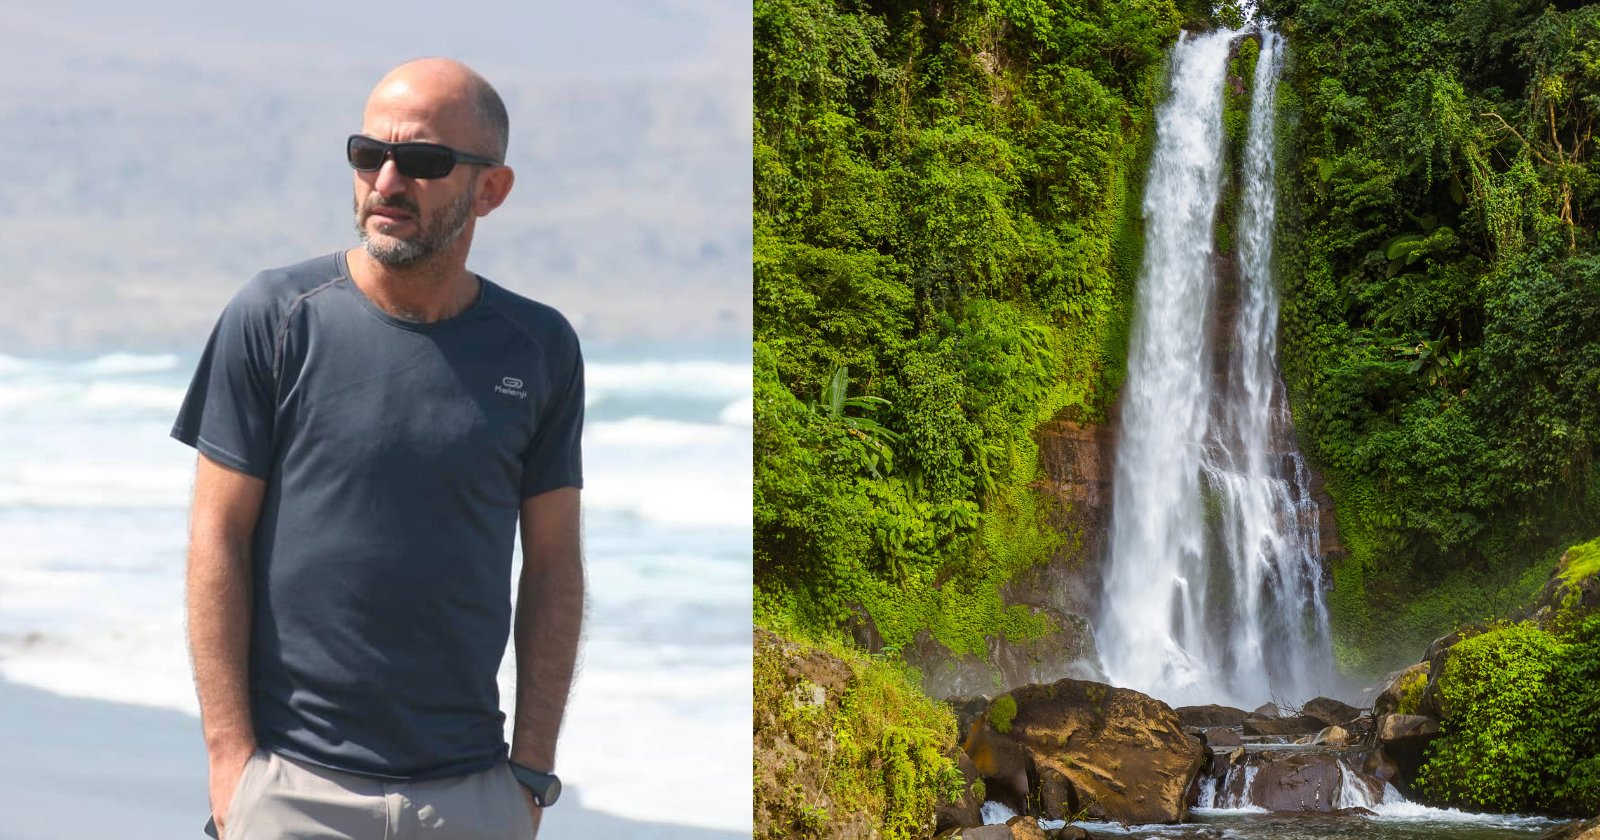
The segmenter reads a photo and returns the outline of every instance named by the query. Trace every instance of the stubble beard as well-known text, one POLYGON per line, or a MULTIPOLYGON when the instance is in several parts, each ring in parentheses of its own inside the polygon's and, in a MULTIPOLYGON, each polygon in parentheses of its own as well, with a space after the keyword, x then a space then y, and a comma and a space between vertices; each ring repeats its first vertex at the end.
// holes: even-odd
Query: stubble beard
MULTIPOLYGON (((430 215, 417 233, 409 238, 382 235, 382 239, 374 238, 364 225, 367 219, 358 199, 352 198, 355 226, 364 249, 377 262, 389 268, 410 268, 424 262, 452 243, 461 235, 471 218, 471 208, 475 199, 475 183, 449 205, 437 209, 430 215)), ((402 197, 393 201, 383 201, 375 192, 366 209, 387 205, 416 214, 416 206, 402 197)))

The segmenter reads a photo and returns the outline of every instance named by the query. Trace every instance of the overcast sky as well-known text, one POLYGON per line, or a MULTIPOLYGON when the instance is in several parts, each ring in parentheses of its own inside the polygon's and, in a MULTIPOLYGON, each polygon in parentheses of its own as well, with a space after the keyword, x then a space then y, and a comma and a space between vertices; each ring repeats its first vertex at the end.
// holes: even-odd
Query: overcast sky
POLYGON ((0 131, 11 170, 0 176, 0 354, 184 346, 207 327, 222 303, 253 271, 353 245, 342 137, 357 128, 364 96, 384 71, 406 58, 449 54, 478 68, 507 96, 513 130, 510 160, 520 175, 511 203, 481 225, 472 266, 503 284, 561 307, 597 340, 737 338, 749 330, 749 166, 750 14, 748 5, 720 0, 444 3, 301 0, 243 4, 208 0, 59 0, 26 4, 0 0, 0 131))

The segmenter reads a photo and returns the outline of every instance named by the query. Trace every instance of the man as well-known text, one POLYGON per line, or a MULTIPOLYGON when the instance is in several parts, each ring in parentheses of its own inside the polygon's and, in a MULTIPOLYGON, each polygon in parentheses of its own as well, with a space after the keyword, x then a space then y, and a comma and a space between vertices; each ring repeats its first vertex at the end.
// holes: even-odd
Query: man
POLYGON ((366 104, 361 132, 348 140, 360 248, 259 274, 229 302, 206 348, 172 435, 199 450, 187 577, 188 630, 209 764, 209 791, 215 830, 227 840, 303 837, 532 838, 560 786, 553 773, 557 733, 570 687, 581 621, 583 585, 578 533, 583 377, 577 338, 556 310, 512 294, 465 268, 477 220, 502 205, 512 186, 504 105, 488 83, 460 62, 428 58, 402 65, 380 81, 366 104), (506 745, 495 677, 511 626, 510 565, 519 519, 524 558, 514 624, 517 682, 512 744, 506 745))

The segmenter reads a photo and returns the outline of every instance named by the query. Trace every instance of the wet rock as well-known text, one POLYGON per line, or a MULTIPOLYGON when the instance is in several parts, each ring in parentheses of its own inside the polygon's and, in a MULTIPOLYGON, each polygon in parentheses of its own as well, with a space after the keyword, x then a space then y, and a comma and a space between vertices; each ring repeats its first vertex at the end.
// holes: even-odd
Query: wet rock
POLYGON ((1301 710, 1301 714, 1318 720, 1325 726, 1330 727, 1339 726, 1355 720, 1361 715, 1361 710, 1337 700, 1325 697, 1318 697, 1306 703, 1301 710))
POLYGON ((1396 784, 1399 778, 1399 769, 1397 765, 1384 749, 1380 747, 1367 753, 1363 759, 1362 772, 1382 782, 1396 784))
POLYGON ((1570 823, 1554 830, 1544 836, 1541 840, 1600 840, 1600 816, 1590 820, 1570 823))
POLYGON ((1066 679, 1047 685, 1025 686, 995 700, 998 705, 1009 699, 1016 706, 1005 734, 1000 732, 988 713, 969 736, 966 748, 984 776, 990 798, 1007 804, 1019 794, 1030 799, 1034 809, 1014 808, 1017 812, 1061 820, 1073 801, 1093 803, 1090 814, 1130 824, 1180 822, 1186 813, 1184 795, 1203 758, 1201 741, 1183 732, 1176 715, 1168 705, 1135 691, 1082 680, 1066 679), (1038 795, 1030 779, 1055 785, 1049 799, 1038 795))
POLYGON ((1303 716, 1281 718, 1252 715, 1243 721, 1243 731, 1245 736, 1272 736, 1289 737, 1305 735, 1314 735, 1324 727, 1323 723, 1314 718, 1303 716))
POLYGON ((1243 740, 1235 730, 1229 727, 1215 727, 1201 730, 1201 736, 1206 745, 1214 750, 1229 750, 1243 745, 1243 740))
POLYGON ((1014 812, 1022 814, 1030 813, 1029 803, 1037 773, 1028 750, 997 730, 991 721, 981 719, 968 733, 961 746, 973 762, 979 776, 984 783, 987 799, 1005 806, 1014 812))
POLYGON ((1085 829, 1080 826, 1068 825, 1056 830, 1053 836, 1053 840, 1092 840, 1092 835, 1085 829))
POLYGON ((1254 710, 1251 714, 1260 717, 1279 717, 1281 713, 1278 707, 1275 703, 1269 702, 1254 710))
MULTIPOLYGON (((1427 661, 1419 662, 1391 675, 1385 682, 1374 701, 1373 708, 1373 716, 1379 717, 1399 711, 1401 700, 1417 681, 1422 681, 1425 685, 1431 665, 1427 661)), ((1409 709, 1406 713, 1415 713, 1416 709, 1409 709)))
POLYGON ((1182 726, 1206 729, 1217 727, 1235 727, 1240 726, 1249 713, 1237 708, 1212 704, 1203 706, 1187 706, 1174 709, 1182 726))
MULTIPOLYGON (((1345 773, 1353 772, 1340 767, 1339 757, 1328 753, 1293 753, 1276 755, 1260 754, 1251 758, 1260 764, 1249 792, 1251 803, 1272 811, 1327 812, 1335 810, 1345 773)), ((1375 798, 1380 787, 1371 780, 1357 775, 1355 782, 1367 788, 1369 797, 1375 798)))
POLYGON ((964 840, 1013 840, 1014 835, 1010 825, 996 824, 964 829, 957 835, 964 840))

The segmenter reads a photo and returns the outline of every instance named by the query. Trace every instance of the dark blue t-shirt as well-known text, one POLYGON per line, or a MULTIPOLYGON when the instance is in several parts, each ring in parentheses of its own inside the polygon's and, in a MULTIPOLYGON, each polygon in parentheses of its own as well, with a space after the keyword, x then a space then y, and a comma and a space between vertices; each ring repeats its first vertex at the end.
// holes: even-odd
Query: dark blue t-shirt
POLYGON ((253 544, 253 615, 249 675, 255 730, 262 747, 320 765, 371 776, 424 779, 478 771, 507 755, 496 680, 511 626, 511 565, 521 500, 555 488, 581 486, 580 439, 584 405, 583 368, 576 334, 559 312, 482 280, 478 301, 458 316, 432 324, 403 321, 380 310, 353 284, 342 252, 255 276, 226 307, 205 349, 172 434, 219 463, 267 481, 253 544))

